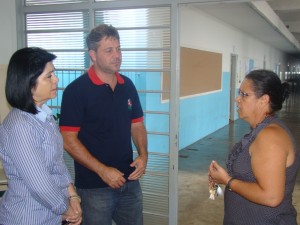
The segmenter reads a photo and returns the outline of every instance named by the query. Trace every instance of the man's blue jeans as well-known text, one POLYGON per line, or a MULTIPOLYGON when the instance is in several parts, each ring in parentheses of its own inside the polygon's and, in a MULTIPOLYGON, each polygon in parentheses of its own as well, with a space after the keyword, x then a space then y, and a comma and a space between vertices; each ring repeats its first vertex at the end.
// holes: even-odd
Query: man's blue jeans
POLYGON ((143 225, 143 208, 142 193, 139 181, 131 181, 125 183, 121 188, 117 189, 113 189, 109 187, 105 188, 89 189, 81 189, 77 188, 78 193, 82 200, 81 205, 83 213, 83 221, 82 225, 112 225, 112 219, 115 221, 116 225, 143 225))

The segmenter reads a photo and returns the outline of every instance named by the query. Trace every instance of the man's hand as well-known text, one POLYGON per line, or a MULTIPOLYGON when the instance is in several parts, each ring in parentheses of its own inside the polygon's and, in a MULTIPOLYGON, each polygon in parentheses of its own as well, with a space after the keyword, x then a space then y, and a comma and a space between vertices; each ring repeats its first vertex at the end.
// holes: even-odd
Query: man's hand
POLYGON ((115 168, 111 167, 106 167, 102 170, 101 175, 101 179, 108 185, 112 188, 115 189, 119 188, 125 184, 126 180, 124 177, 124 174, 120 172, 120 171, 115 168))
POLYGON ((147 157, 139 156, 130 164, 131 167, 135 167, 135 171, 131 173, 129 177, 127 178, 130 180, 137 180, 142 177, 145 172, 147 164, 147 157))

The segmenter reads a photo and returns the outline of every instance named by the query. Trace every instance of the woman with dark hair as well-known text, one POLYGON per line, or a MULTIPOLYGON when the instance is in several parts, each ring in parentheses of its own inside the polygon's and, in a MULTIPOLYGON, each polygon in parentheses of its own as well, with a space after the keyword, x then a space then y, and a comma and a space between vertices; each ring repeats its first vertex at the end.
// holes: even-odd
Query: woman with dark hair
POLYGON ((54 73, 54 66, 52 61, 56 58, 56 56, 40 48, 24 48, 15 52, 12 56, 8 66, 6 84, 6 95, 8 103, 12 106, 12 109, 3 122, 0 127, 0 154, 5 172, 8 179, 8 189, 0 200, 0 224, 11 225, 60 225, 64 221, 68 221, 75 225, 81 224, 81 214, 80 199, 75 190, 69 173, 63 159, 63 142, 57 125, 52 115, 51 110, 46 104, 48 100, 56 97, 58 79, 54 73))
POLYGON ((285 124, 276 117, 275 113, 281 109, 287 93, 286 86, 281 84, 279 77, 273 72, 265 70, 256 70, 249 73, 245 78, 240 87, 238 96, 236 99, 239 117, 249 123, 251 128, 250 133, 244 136, 241 141, 234 146, 228 157, 226 165, 227 171, 223 168, 214 160, 209 167, 209 182, 215 184, 222 184, 226 185, 224 200, 224 225, 297 225, 296 217, 297 213, 292 203, 292 195, 299 166, 299 151, 293 136, 285 124))

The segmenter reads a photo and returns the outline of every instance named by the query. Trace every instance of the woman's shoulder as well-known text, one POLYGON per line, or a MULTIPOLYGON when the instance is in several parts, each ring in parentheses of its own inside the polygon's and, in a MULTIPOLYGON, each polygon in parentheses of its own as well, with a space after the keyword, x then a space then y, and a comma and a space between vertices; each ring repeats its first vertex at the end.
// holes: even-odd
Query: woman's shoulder
POLYGON ((20 110, 16 108, 12 108, 12 109, 8 114, 3 121, 2 125, 1 123, 2 129, 3 129, 7 132, 13 132, 11 131, 18 132, 18 130, 23 130, 27 128, 25 127, 31 127, 34 129, 38 129, 37 123, 34 115, 30 113, 20 110))
POLYGON ((284 124, 277 121, 275 122, 273 122, 268 125, 263 129, 260 131, 261 135, 265 136, 269 136, 275 138, 281 137, 281 135, 285 135, 289 136, 287 130, 286 126, 282 125, 284 124))
POLYGON ((284 127, 277 123, 271 123, 268 125, 259 132, 257 136, 257 140, 264 142, 270 141, 275 142, 281 140, 291 141, 289 135, 284 127))
POLYGON ((293 143, 291 137, 285 129, 284 127, 277 123, 271 123, 268 125, 259 132, 256 138, 253 143, 254 143, 255 148, 253 148, 252 152, 253 152, 257 151, 255 149, 259 149, 258 151, 265 152, 265 153, 269 152, 268 149, 273 154, 278 151, 279 152, 287 152, 290 150, 288 149, 293 149, 293 143))

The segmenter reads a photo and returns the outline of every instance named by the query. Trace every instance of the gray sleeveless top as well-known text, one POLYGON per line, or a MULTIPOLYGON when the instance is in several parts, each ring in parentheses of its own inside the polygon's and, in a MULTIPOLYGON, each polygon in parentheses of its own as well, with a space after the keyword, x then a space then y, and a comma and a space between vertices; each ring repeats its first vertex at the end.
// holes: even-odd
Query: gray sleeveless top
POLYGON ((292 194, 294 187, 300 158, 299 155, 299 151, 295 141, 289 129, 275 116, 269 116, 248 134, 245 135, 240 142, 235 145, 228 157, 227 163, 227 167, 229 175, 237 179, 249 182, 256 182, 251 166, 251 158, 249 152, 249 147, 261 130, 271 123, 277 123, 287 131, 293 142, 296 157, 294 163, 286 169, 286 173, 285 196, 281 204, 276 207, 270 207, 261 205, 251 202, 237 194, 235 192, 225 191, 224 202, 224 218, 223 225, 297 225, 296 217, 297 213, 292 204, 292 194))

